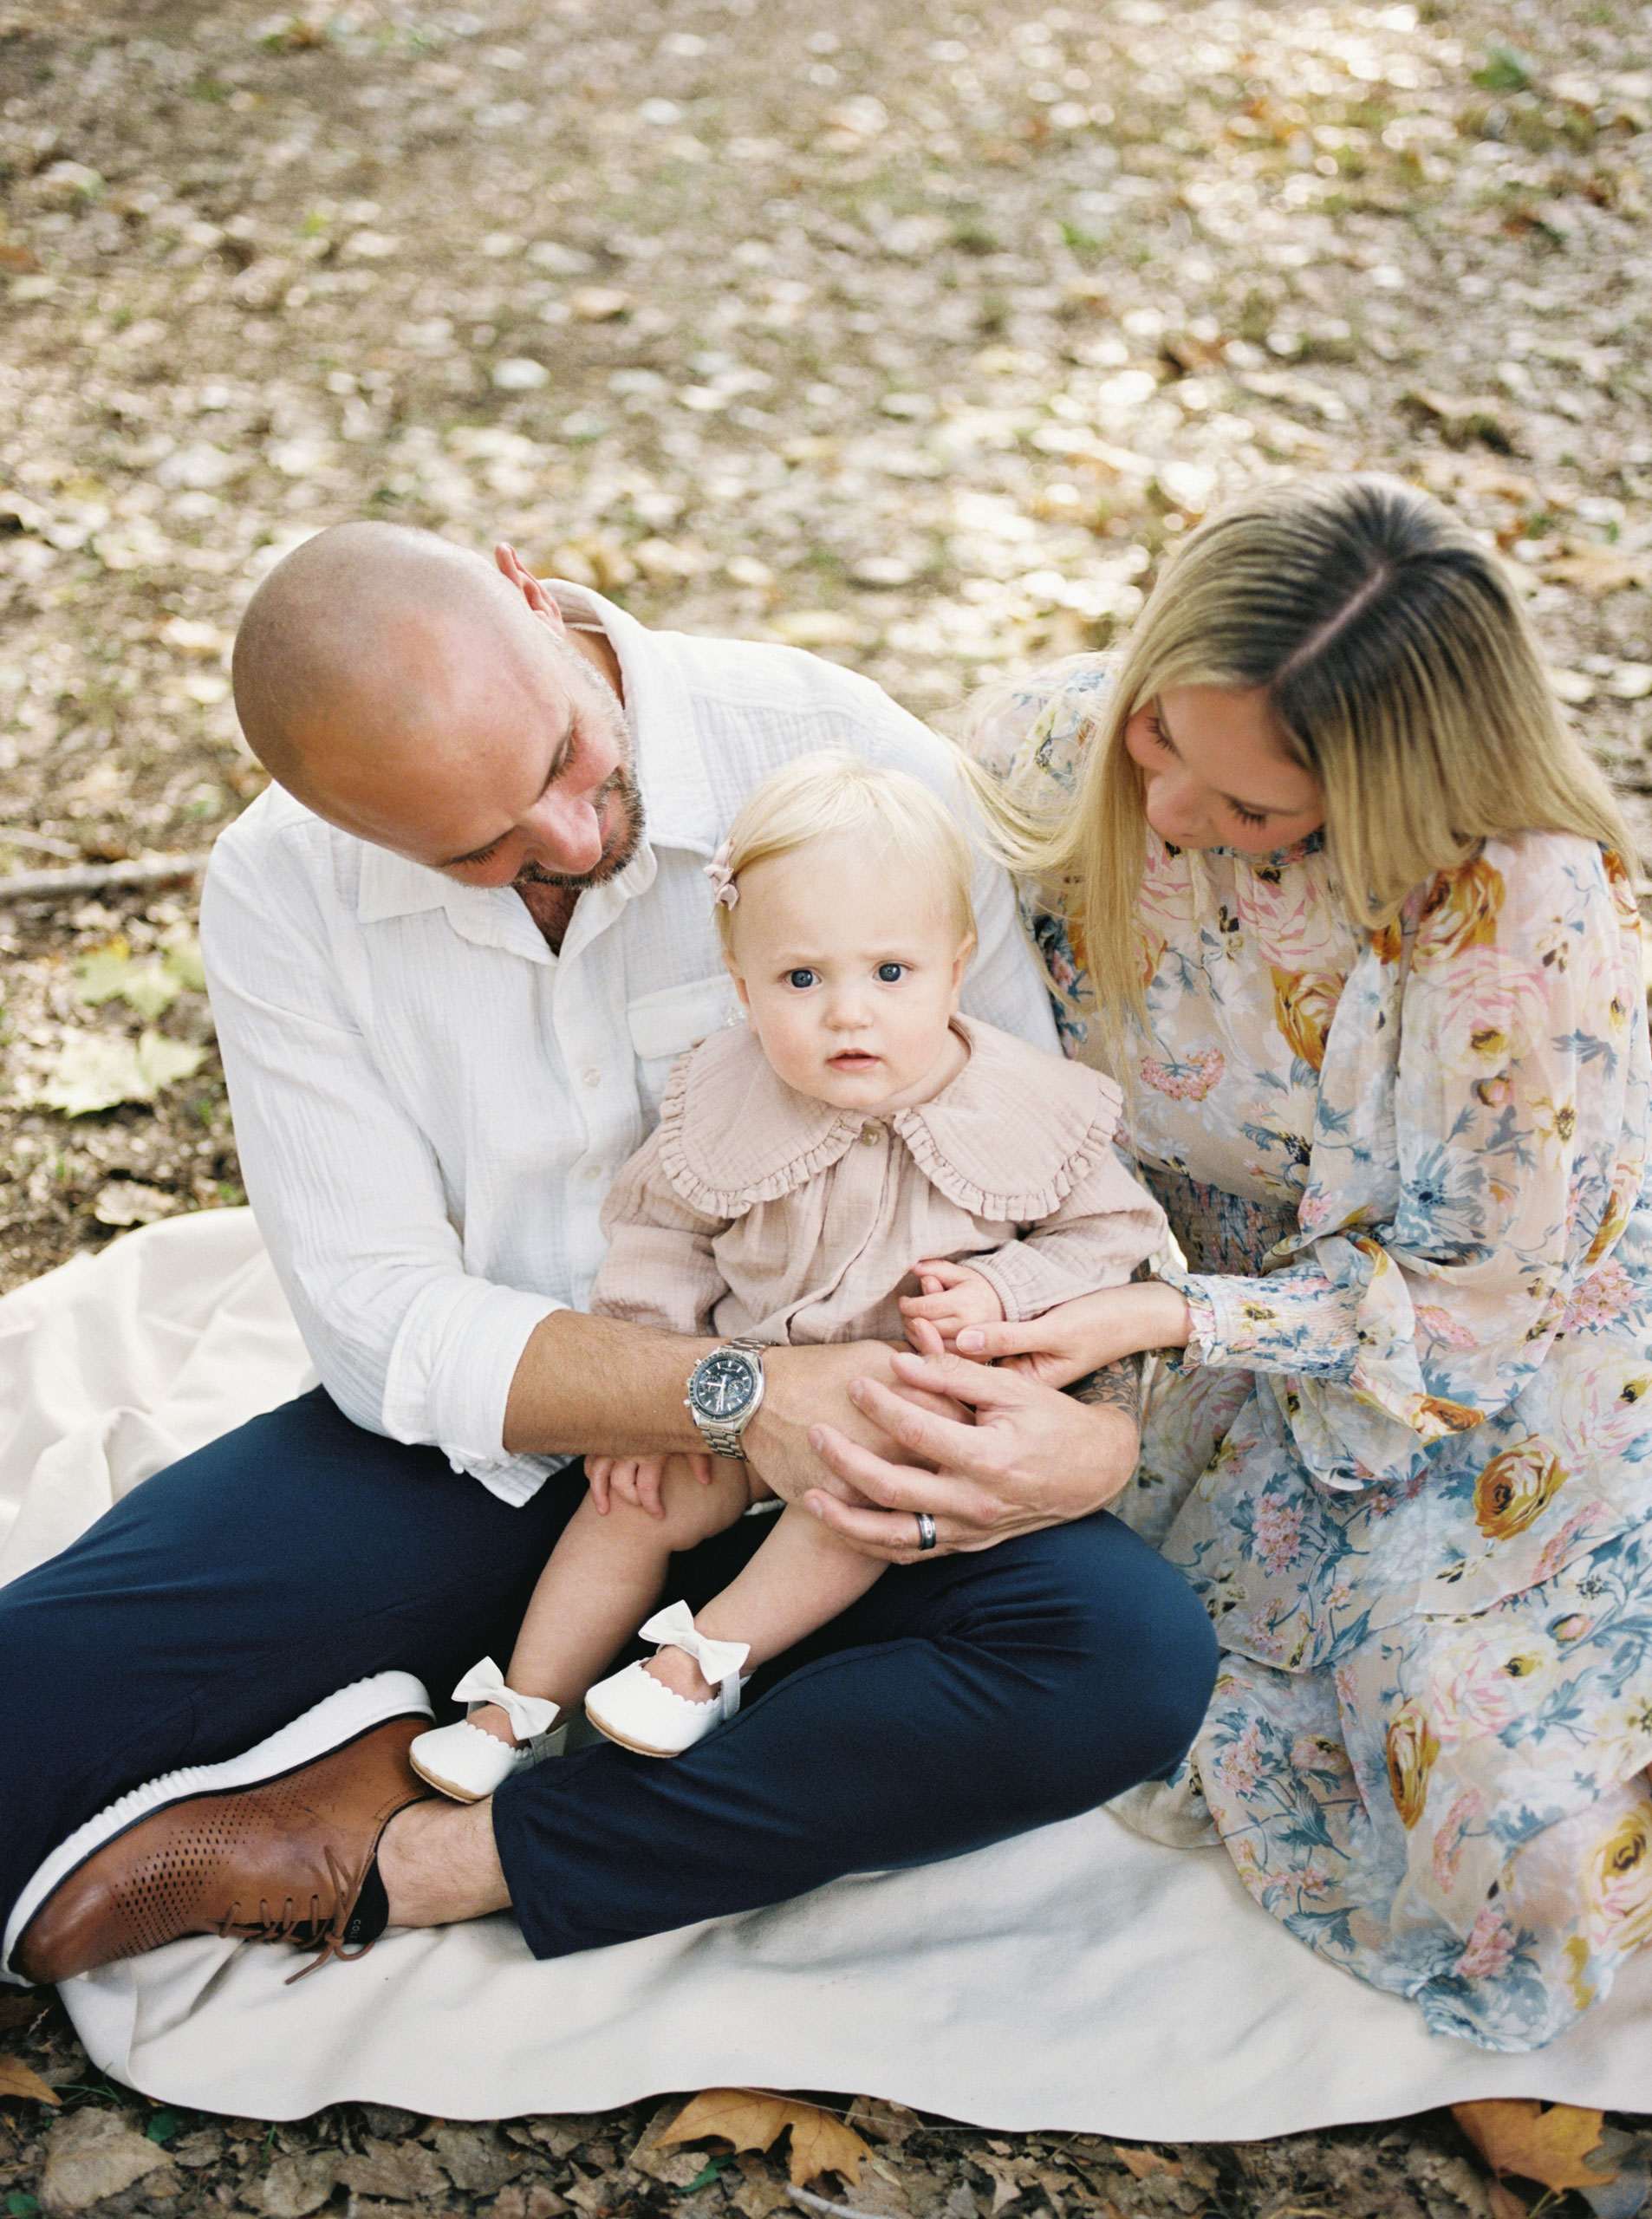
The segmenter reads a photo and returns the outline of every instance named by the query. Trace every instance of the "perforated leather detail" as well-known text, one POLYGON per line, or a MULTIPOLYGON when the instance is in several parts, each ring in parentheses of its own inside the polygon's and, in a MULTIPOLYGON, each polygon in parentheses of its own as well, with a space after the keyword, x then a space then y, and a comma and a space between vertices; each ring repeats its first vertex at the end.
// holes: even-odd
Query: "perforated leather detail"
POLYGON ((384 1826, 397 1810, 429 1792, 407 1764, 406 1747, 428 1721, 420 1717, 394 1720, 299 1771, 244 1792, 186 1799, 155 1813, 109 1844, 67 1879, 31 1922, 16 1954, 18 1968, 36 1980, 53 1981, 198 1933, 291 1942, 342 1955, 341 1939, 384 1826))

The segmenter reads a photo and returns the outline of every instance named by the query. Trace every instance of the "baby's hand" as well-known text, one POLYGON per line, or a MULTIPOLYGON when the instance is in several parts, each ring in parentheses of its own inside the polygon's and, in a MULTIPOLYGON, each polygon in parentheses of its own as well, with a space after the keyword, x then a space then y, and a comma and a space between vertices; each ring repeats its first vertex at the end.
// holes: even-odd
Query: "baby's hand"
POLYGON ((924 1259, 913 1267, 922 1289, 921 1295, 901 1297, 899 1302, 914 1346, 926 1353, 927 1336, 919 1337, 913 1330, 919 1321, 933 1329, 948 1353, 956 1352, 956 1336, 962 1329, 1000 1323, 1005 1317, 1000 1298, 989 1280, 971 1267, 945 1259, 924 1259))
POLYGON ((624 1500, 659 1520, 666 1515, 660 1491, 669 1466, 675 1464, 686 1469, 702 1486, 711 1484, 712 1459, 707 1454, 674 1455, 664 1454, 641 1457, 587 1456, 585 1468, 593 1501, 600 1515, 608 1515, 615 1499, 624 1500))

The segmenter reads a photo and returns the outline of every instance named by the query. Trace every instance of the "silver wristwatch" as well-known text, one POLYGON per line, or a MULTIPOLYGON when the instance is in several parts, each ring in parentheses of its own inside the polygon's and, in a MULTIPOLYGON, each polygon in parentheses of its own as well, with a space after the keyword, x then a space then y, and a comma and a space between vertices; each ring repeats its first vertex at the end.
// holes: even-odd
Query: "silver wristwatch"
POLYGON ((737 1338, 709 1352, 697 1362, 689 1376, 685 1402, 708 1449, 714 1455, 736 1459, 742 1454, 741 1436, 764 1397, 764 1376, 762 1357, 765 1344, 750 1338, 737 1338))

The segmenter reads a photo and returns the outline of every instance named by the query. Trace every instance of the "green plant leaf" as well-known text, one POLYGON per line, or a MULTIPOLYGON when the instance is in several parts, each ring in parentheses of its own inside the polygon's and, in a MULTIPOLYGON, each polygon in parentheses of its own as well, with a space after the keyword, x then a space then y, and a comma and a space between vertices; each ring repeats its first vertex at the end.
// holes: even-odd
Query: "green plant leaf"
POLYGON ((1489 51, 1486 62, 1473 74, 1473 81, 1479 89, 1495 94, 1521 91, 1530 87, 1538 73, 1538 63, 1519 49, 1506 45, 1494 45, 1489 51))
POLYGON ((732 2154, 725 2153, 711 2158, 698 2174, 680 2193, 690 2196, 708 2186, 717 2179, 732 2161, 732 2154))

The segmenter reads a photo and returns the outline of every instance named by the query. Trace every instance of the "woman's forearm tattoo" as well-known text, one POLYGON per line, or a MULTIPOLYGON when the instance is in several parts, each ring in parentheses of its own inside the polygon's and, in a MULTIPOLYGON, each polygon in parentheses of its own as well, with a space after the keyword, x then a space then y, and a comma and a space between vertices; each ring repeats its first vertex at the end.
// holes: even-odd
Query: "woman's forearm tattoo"
POLYGON ((1143 1357, 1139 1352, 1117 1360, 1072 1383, 1066 1390, 1083 1403, 1115 1408, 1135 1425, 1139 1426, 1141 1415, 1141 1387, 1143 1357))

